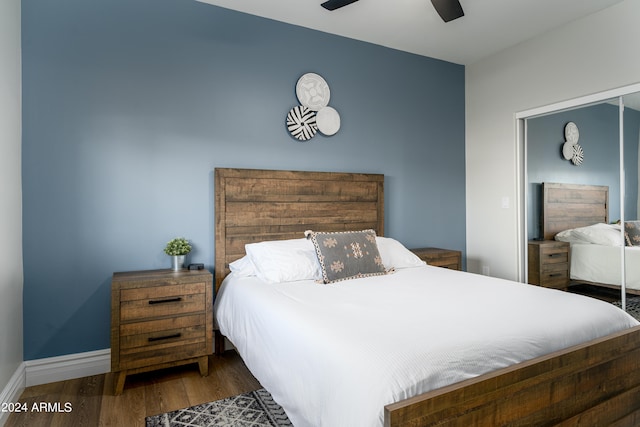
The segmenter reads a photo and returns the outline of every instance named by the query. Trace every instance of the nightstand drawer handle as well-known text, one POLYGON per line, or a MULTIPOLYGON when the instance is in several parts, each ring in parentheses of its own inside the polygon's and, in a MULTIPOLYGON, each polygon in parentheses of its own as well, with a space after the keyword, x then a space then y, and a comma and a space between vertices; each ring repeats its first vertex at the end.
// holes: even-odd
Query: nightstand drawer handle
POLYGON ((564 253, 552 253, 547 255, 550 257, 555 257, 564 255, 564 253))
POLYGON ((174 302, 178 302, 182 301, 182 297, 174 297, 176 298, 171 298, 160 300, 149 300, 148 302, 150 305, 157 304, 169 303, 174 302))
POLYGON ((181 333, 177 333, 171 335, 156 337, 150 337, 148 338, 148 342, 160 341, 161 340, 176 338, 180 338, 181 337, 181 333))
POLYGON ((560 273, 556 273, 554 274, 550 274, 549 277, 557 277, 562 276, 564 275, 560 273))

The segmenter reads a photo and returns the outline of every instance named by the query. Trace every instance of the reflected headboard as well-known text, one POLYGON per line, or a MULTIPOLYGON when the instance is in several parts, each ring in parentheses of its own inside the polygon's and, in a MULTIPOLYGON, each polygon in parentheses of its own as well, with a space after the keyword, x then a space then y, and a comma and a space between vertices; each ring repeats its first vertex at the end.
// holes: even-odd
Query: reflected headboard
POLYGON ((324 231, 336 231, 374 229, 381 237, 384 232, 384 174, 287 171, 215 168, 215 265, 216 291, 229 271, 229 263, 245 255, 245 244, 268 240, 303 238, 305 230, 324 231))
POLYGON ((609 190, 608 186, 550 183, 544 182, 542 186, 542 231, 544 240, 553 240, 557 233, 564 230, 596 224, 597 223, 609 223, 609 213, 608 209, 609 199, 609 190))

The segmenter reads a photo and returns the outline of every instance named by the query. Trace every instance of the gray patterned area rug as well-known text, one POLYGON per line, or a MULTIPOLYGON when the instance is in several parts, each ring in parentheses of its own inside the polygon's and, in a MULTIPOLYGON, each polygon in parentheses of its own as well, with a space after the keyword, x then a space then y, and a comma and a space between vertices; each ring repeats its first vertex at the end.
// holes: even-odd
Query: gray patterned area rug
MULTIPOLYGON (((635 318, 640 321, 640 297, 631 297, 626 299, 626 310, 629 314, 635 318)), ((615 301, 612 303, 620 308, 622 304, 621 301, 615 301)))
POLYGON ((146 418, 146 427, 216 427, 220 426, 231 427, 277 427, 292 426, 283 409, 277 404, 266 390, 262 389, 246 393, 224 399, 149 417, 146 418))

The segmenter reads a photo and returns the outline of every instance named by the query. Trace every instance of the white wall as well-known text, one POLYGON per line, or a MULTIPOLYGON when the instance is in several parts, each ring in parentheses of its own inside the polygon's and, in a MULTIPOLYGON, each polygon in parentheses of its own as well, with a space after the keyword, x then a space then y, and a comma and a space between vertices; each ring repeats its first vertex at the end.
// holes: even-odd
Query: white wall
POLYGON ((516 280, 520 278, 518 249, 519 224, 516 206, 518 199, 516 133, 515 113, 533 108, 640 82, 640 58, 637 47, 640 36, 640 0, 627 0, 614 6, 487 58, 466 68, 466 115, 467 269, 480 274, 483 266, 489 266, 491 275, 516 280), (507 196, 510 203, 507 209, 502 208, 502 199, 507 196))
POLYGON ((21 23, 21 0, 1 0, 0 5, 0 234, 2 241, 0 248, 0 392, 4 388, 23 361, 22 294, 23 286, 22 235, 21 153, 21 50, 20 39, 21 23))

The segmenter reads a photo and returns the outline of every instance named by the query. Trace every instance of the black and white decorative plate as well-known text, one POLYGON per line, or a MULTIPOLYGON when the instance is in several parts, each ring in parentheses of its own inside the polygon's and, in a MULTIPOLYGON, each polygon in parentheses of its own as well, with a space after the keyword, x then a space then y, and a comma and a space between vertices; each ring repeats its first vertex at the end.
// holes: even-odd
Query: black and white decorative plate
POLYGON ((286 119, 286 123, 288 130, 293 137, 301 141, 306 141, 312 138, 317 133, 318 127, 316 121, 316 112, 304 106, 297 106, 292 109, 289 112, 286 119))
POLYGON ((571 160, 574 165, 578 166, 582 164, 584 157, 584 155, 582 147, 578 144, 574 144, 573 147, 573 155, 571 160))
POLYGON ((330 94, 330 90, 328 84, 320 75, 313 73, 308 73, 301 76, 296 85, 296 94, 300 104, 314 111, 317 111, 329 104, 330 94))

